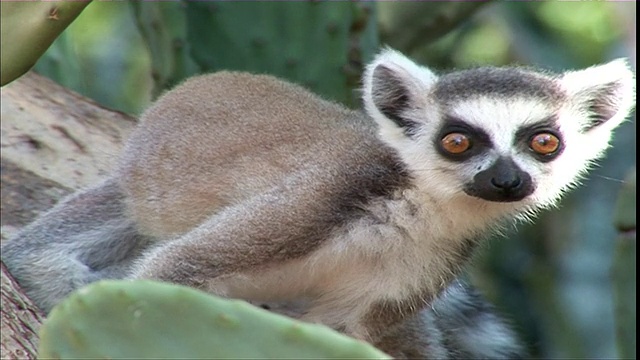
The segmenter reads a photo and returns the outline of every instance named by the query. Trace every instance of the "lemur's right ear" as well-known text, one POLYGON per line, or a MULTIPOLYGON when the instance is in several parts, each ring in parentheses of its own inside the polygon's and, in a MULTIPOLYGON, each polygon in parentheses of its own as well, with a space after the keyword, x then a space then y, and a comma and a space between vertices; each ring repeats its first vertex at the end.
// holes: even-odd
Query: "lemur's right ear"
POLYGON ((404 114, 415 107, 418 97, 429 91, 437 80, 437 76, 428 69, 418 65, 397 51, 387 48, 377 55, 373 62, 367 66, 363 79, 363 98, 366 111, 376 120, 383 129, 392 130, 400 130, 405 134, 412 134, 418 125, 404 114))
POLYGON ((560 77, 559 82, 568 94, 570 103, 580 112, 584 113, 584 119, 581 124, 583 132, 598 128, 610 131, 628 117, 635 104, 635 76, 628 63, 625 59, 617 59, 606 64, 592 67, 581 70, 567 72, 560 77))

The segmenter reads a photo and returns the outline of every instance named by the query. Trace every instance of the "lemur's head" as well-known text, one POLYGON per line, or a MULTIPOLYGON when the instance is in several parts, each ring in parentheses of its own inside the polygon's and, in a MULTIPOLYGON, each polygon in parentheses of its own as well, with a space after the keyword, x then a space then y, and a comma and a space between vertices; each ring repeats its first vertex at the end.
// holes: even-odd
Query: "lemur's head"
POLYGON ((384 50, 368 67, 364 77, 364 99, 366 110, 379 124, 381 138, 397 150, 418 181, 429 187, 430 191, 445 198, 465 196, 492 202, 509 203, 527 208, 551 206, 566 189, 576 182, 592 162, 602 156, 609 143, 613 131, 629 114, 633 107, 635 94, 634 78, 625 61, 620 60, 582 70, 553 75, 517 68, 479 68, 439 76, 392 50, 384 50))

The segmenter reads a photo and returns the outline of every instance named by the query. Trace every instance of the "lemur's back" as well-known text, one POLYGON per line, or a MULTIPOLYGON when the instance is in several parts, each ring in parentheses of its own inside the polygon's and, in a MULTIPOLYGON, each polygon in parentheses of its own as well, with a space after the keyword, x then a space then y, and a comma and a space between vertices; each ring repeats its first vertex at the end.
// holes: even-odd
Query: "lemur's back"
MULTIPOLYGON (((282 183, 286 177, 306 173, 307 182, 317 178, 308 174, 349 171, 351 177, 368 170, 357 168, 379 158, 392 156, 389 149, 376 139, 374 123, 363 114, 321 99, 303 88, 269 76, 222 72, 190 79, 158 100, 142 117, 141 124, 130 139, 121 163, 119 179, 127 179, 121 184, 130 197, 129 207, 143 232, 162 238, 186 232, 225 205, 235 204, 282 183)), ((340 181, 341 176, 336 176, 333 180, 340 181)))

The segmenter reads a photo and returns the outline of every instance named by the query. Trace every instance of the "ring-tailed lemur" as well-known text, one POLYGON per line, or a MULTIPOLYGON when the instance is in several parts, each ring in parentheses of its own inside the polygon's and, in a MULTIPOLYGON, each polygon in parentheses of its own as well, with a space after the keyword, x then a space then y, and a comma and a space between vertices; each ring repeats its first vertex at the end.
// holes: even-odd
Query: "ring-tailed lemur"
MULTIPOLYGON (((529 218, 552 204, 584 174, 589 164, 603 155, 615 128, 628 116, 635 99, 634 76, 623 60, 557 76, 518 68, 479 68, 439 76, 392 50, 384 50, 368 67, 363 78, 365 111, 353 111, 321 99, 302 88, 268 76, 224 72, 192 78, 165 94, 144 113, 111 177, 100 184, 70 197, 2 246, 2 258, 32 298, 46 311, 77 287, 103 277, 156 279, 191 286, 224 296, 263 301, 282 301, 298 298, 311 299, 302 319, 322 323, 358 338, 367 340, 398 357, 412 353, 386 341, 397 333, 414 329, 416 324, 431 323, 455 327, 456 295, 471 296, 454 285, 438 300, 438 296, 454 280, 483 235, 507 221, 529 218), (440 303, 447 315, 439 321, 430 307, 440 303)), ((422 352, 438 358, 437 348, 422 352)))

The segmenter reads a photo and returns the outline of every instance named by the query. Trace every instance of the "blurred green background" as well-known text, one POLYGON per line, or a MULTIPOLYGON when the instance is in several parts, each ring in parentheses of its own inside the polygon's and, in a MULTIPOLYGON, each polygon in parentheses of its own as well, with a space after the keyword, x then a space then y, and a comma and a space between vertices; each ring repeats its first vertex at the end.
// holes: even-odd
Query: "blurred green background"
MULTIPOLYGON (((525 64, 556 70, 585 67, 619 57, 629 57, 635 70, 635 2, 194 2, 126 2, 94 1, 55 42, 35 66, 36 71, 113 109, 138 114, 160 93, 189 75, 223 69, 247 70, 275 74, 303 84, 327 97, 354 107, 358 106, 358 81, 362 67, 382 45, 388 45, 437 70, 447 70, 485 64, 525 64)), ((530 347, 531 354, 540 358, 614 358, 621 356, 616 346, 612 269, 617 230, 613 227, 613 208, 625 175, 636 163, 635 117, 619 129, 606 159, 591 174, 581 187, 566 197, 559 209, 544 213, 534 225, 522 225, 506 234, 508 239, 496 240, 477 257, 470 268, 469 277, 502 312, 511 319, 530 347)), ((632 266, 626 270, 635 273, 635 242, 632 266)), ((635 296, 635 279, 633 289, 626 296, 635 296)), ((633 332, 635 336, 635 309, 633 315, 633 332)))

